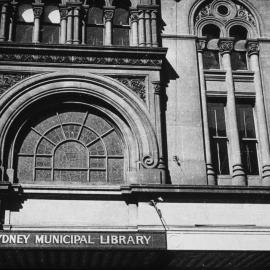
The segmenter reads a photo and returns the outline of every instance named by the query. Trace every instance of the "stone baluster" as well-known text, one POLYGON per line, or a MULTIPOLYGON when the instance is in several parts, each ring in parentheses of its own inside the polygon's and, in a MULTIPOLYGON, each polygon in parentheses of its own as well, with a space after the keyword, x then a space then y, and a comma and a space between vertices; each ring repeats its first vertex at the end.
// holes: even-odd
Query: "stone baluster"
POLYGON ((104 14, 105 28, 105 32, 104 45, 111 46, 112 44, 112 22, 114 14, 115 9, 116 8, 112 6, 110 7, 104 7, 104 14))
POLYGON ((44 4, 38 3, 39 4, 34 3, 32 4, 33 6, 34 20, 34 24, 33 37, 32 39, 33 43, 39 43, 40 41, 40 20, 43 12, 44 4))
POLYGON ((13 38, 14 34, 14 28, 15 20, 17 12, 17 8, 18 2, 14 1, 12 1, 11 4, 10 15, 9 19, 9 23, 8 40, 10 42, 12 42, 14 37, 13 38))
POLYGON ((60 28, 61 26, 60 31, 60 44, 64 44, 66 43, 67 35, 67 20, 68 10, 66 6, 60 6, 60 28))
POLYGON ((236 107, 235 95, 234 90, 234 84, 231 65, 231 60, 230 56, 234 46, 234 40, 227 38, 229 39, 220 39, 219 46, 220 52, 222 56, 222 60, 223 66, 226 71, 226 77, 227 99, 227 105, 228 127, 228 135, 230 144, 231 154, 232 174, 232 184, 242 186, 246 185, 246 178, 241 159, 241 154, 239 136, 237 124, 236 107))
POLYGON ((139 19, 138 23, 139 27, 139 46, 145 47, 144 46, 146 45, 145 34, 145 25, 144 10, 140 10, 139 13, 139 19))
POLYGON ((70 5, 68 8, 67 21, 67 34, 66 43, 68 44, 72 44, 73 40, 73 9, 70 5))
POLYGON ((213 168, 211 152, 210 143, 210 139, 208 121, 207 100, 205 81, 204 75, 203 60, 203 50, 205 49, 206 45, 206 39, 200 37, 197 41, 197 46, 198 60, 199 70, 200 84, 201 96, 202 116, 203 120, 204 136, 205 151, 206 167, 206 171, 207 175, 208 185, 216 185, 216 178, 215 173, 213 168))
POLYGON ((73 16, 74 22, 74 27, 73 31, 74 29, 73 36, 73 44, 79 44, 80 42, 79 38, 80 26, 80 13, 81 7, 79 6, 75 6, 74 9, 74 18, 73 16))
POLYGON ((257 40, 249 40, 247 43, 247 50, 249 58, 250 67, 254 74, 254 83, 256 94, 256 99, 255 104, 257 119, 258 127, 258 131, 260 146, 261 157, 262 169, 262 184, 265 186, 270 186, 270 160, 269 141, 266 120, 266 114, 264 102, 263 91, 262 80, 260 71, 259 60, 259 44, 257 40))
POLYGON ((0 41, 2 41, 6 40, 6 32, 7 20, 8 4, 9 3, 3 3, 1 9, 1 17, 0 34, 0 41))
POLYGON ((138 11, 136 10, 132 10, 130 11, 131 15, 131 46, 138 46, 138 11))
POLYGON ((158 12, 156 9, 151 11, 151 25, 152 41, 152 47, 158 47, 157 30, 157 16, 158 12))

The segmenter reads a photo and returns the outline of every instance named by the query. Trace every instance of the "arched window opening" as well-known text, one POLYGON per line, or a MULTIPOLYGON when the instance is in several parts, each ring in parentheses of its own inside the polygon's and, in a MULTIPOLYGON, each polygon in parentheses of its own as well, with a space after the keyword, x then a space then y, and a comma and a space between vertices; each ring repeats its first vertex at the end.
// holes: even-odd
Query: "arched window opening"
POLYGON ((238 25, 236 25, 231 27, 229 32, 229 36, 235 38, 236 41, 241 40, 246 40, 248 35, 248 32, 246 28, 242 26, 238 25))
POLYGON ((22 43, 31 43, 32 41, 32 36, 34 24, 34 15, 33 10, 31 4, 25 3, 24 3, 18 6, 18 14, 16 23, 15 28, 15 42, 22 43))
POLYGON ((216 39, 220 37, 220 28, 217 26, 213 24, 208 24, 204 26, 202 30, 202 36, 206 36, 208 40, 209 39, 216 39))
POLYGON ((51 44, 57 44, 59 43, 60 29, 60 15, 58 7, 53 5, 49 5, 44 7, 43 19, 42 22, 40 32, 41 30, 41 41, 42 43, 51 44))
POLYGON ((112 43, 113 45, 124 46, 128 46, 129 44, 129 34, 130 30, 129 19, 129 12, 130 2, 128 1, 114 1, 113 4, 116 7, 113 19, 113 30, 112 43))
POLYGON ((100 1, 94 6, 90 7, 87 15, 86 26, 86 44, 92 45, 95 46, 102 46, 103 44, 103 39, 104 33, 103 35, 104 28, 103 15, 103 11, 102 6, 103 8, 102 0, 100 3, 100 1))
POLYGON ((117 127, 107 119, 97 113, 86 110, 75 110, 59 110, 51 114, 41 121, 26 128, 24 132, 26 133, 18 147, 15 161, 17 169, 17 178, 19 182, 26 183, 39 183, 43 182, 48 183, 79 183, 102 184, 116 184, 123 183, 124 179, 124 146, 117 127))

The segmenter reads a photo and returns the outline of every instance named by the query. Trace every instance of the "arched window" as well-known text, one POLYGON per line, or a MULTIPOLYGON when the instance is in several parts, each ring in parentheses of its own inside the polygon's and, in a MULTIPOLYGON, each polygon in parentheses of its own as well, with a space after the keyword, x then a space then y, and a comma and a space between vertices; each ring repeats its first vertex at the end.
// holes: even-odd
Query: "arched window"
POLYGON ((124 46, 128 46, 129 44, 129 34, 130 30, 129 19, 129 8, 130 4, 129 1, 114 1, 113 5, 117 6, 116 7, 113 19, 113 30, 112 43, 113 45, 124 46))
POLYGON ((41 27, 40 29, 41 33, 41 41, 42 43, 51 44, 58 44, 59 42, 60 28, 60 15, 58 7, 53 5, 48 5, 44 7, 43 17, 41 27))
POLYGON ((230 28, 229 33, 230 37, 234 37, 236 41, 241 40, 246 40, 247 38, 248 32, 246 28, 240 25, 235 25, 230 28))
POLYGON ((86 110, 60 110, 52 112, 42 120, 25 128, 25 134, 21 142, 19 143, 16 157, 17 163, 17 177, 19 182, 35 182, 39 183, 44 182, 58 183, 60 182, 100 184, 118 184, 124 182, 124 146, 117 127, 103 116, 96 112, 86 110))
POLYGON ((219 27, 213 24, 208 24, 204 26, 202 30, 202 35, 205 36, 209 39, 215 39, 220 37, 220 31, 219 27))
POLYGON ((102 1, 100 1, 94 6, 90 7, 88 13, 86 23, 86 44, 92 45, 95 46, 102 46, 103 44, 103 31, 104 27, 103 18, 103 12, 102 5, 103 7, 102 1))
POLYGON ((32 41, 32 37, 34 22, 34 17, 33 10, 31 4, 25 3, 24 3, 18 6, 18 14, 16 23, 15 28, 15 42, 22 43, 31 43, 32 41))

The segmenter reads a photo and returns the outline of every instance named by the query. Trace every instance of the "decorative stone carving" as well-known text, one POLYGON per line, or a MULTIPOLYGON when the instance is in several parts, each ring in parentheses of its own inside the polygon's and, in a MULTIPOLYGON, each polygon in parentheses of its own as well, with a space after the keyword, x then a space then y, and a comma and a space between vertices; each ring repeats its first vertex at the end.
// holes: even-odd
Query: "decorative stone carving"
POLYGON ((148 169, 157 167, 158 163, 158 160, 156 160, 150 155, 145 155, 142 160, 142 163, 143 167, 148 169))
POLYGON ((139 12, 137 11, 131 11, 131 15, 130 18, 132 23, 135 22, 137 22, 139 18, 139 12))
POLYGON ((155 81, 151 83, 154 85, 154 94, 157 95, 161 95, 161 83, 159 81, 155 81))
POLYGON ((42 14, 43 10, 43 6, 33 6, 33 11, 35 19, 36 18, 40 18, 42 14))
POLYGON ((219 45, 219 49, 221 54, 227 53, 231 53, 232 49, 233 51, 234 44, 233 40, 220 40, 219 45))
POLYGON ((0 61, 14 61, 25 62, 60 63, 64 63, 87 64, 95 64, 118 65, 131 65, 154 66, 161 66, 163 60, 159 59, 146 59, 132 58, 110 57, 99 57, 89 56, 91 57, 83 56, 75 56, 53 55, 29 54, 2 53, 0 56, 0 61))
POLYGON ((145 94, 145 78, 141 78, 125 77, 118 77, 114 79, 116 79, 129 88, 135 93, 136 93, 144 102, 146 97, 145 94))
POLYGON ((259 54, 259 43, 256 41, 248 41, 247 46, 247 51, 249 56, 253 54, 259 54))
POLYGON ((30 74, 18 73, 11 73, 9 74, 0 74, 0 95, 6 90, 8 89, 20 81, 30 76, 30 74))
POLYGON ((256 21, 254 17, 249 10, 240 3, 238 2, 233 3, 232 1, 222 0, 215 0, 211 1, 207 1, 204 5, 203 4, 195 17, 195 23, 203 19, 208 18, 214 18, 219 20, 222 22, 226 22, 232 19, 236 18, 244 21, 247 22, 253 26, 256 27, 256 21), (219 11, 223 9, 223 12, 219 11))
POLYGON ((114 13, 114 10, 112 9, 107 9, 105 10, 104 11, 104 17, 105 21, 111 21, 113 17, 114 13))
POLYGON ((60 9, 60 16, 62 20, 67 18, 68 13, 68 9, 65 7, 61 8, 60 9))

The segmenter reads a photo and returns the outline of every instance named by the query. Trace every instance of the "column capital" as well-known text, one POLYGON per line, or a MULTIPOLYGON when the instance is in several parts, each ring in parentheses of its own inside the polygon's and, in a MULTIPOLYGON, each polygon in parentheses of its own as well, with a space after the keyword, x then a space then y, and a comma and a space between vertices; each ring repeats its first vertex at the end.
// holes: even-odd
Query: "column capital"
POLYGON ((258 56, 259 52, 259 44, 258 40, 248 40, 246 46, 248 54, 248 56, 250 56, 254 54, 257 54, 258 56))
POLYGON ((152 81, 152 83, 154 87, 154 94, 157 95, 161 95, 162 88, 161 87, 161 82, 159 81, 152 81))
POLYGON ((130 9, 130 14, 131 22, 137 22, 139 17, 139 11, 136 9, 130 9))
POLYGON ((230 54, 232 51, 234 47, 234 38, 228 38, 224 39, 220 39, 218 43, 219 49, 219 50, 222 55, 228 53, 226 54, 230 54))
POLYGON ((32 4, 33 8, 34 17, 36 18, 40 18, 43 12, 44 4, 40 3, 36 4, 37 3, 34 3, 32 4))
POLYGON ((109 7, 111 8, 105 7, 104 8, 104 17, 105 21, 110 21, 112 20, 114 15, 115 7, 109 7))
POLYGON ((201 52, 205 49, 206 49, 207 40, 206 37, 199 37, 197 40, 196 45, 198 53, 199 52, 201 52))
POLYGON ((59 6, 60 17, 62 20, 67 18, 68 13, 68 9, 67 6, 59 6))

